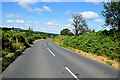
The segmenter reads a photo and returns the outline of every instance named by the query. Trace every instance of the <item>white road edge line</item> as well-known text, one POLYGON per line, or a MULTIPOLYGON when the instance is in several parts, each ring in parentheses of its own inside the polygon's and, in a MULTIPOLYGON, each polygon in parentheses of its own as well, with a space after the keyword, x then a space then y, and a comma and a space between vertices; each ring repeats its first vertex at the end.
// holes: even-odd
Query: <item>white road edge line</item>
POLYGON ((54 57, 56 55, 48 48, 47 48, 54 57))
POLYGON ((67 67, 64 68, 77 80, 79 80, 77 76, 67 67))

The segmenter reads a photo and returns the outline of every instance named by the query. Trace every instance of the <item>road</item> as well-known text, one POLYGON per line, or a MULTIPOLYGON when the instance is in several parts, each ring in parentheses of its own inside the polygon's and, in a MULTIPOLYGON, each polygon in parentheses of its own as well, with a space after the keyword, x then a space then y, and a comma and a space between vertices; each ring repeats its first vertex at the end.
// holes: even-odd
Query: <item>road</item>
POLYGON ((53 43, 53 40, 40 40, 31 45, 31 47, 26 49, 22 54, 22 55, 15 60, 3 73, 2 76, 4 78, 73 78, 77 80, 79 80, 83 78, 107 78, 104 80, 110 80, 110 78, 118 78, 118 70, 115 69, 105 64, 103 64, 101 63, 86 57, 74 52, 58 46, 53 43))

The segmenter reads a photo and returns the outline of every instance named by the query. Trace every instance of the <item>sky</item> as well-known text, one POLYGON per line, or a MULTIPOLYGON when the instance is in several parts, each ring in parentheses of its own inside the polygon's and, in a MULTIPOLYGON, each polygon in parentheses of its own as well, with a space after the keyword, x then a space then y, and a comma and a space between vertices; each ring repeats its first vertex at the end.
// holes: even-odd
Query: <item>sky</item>
POLYGON ((74 26, 71 25, 73 20, 72 15, 73 14, 78 13, 76 14, 81 14, 86 21, 89 28, 92 29, 96 29, 94 30, 98 31, 103 29, 102 25, 104 24, 104 19, 101 15, 101 11, 104 10, 103 3, 101 2, 89 2, 89 0, 84 1, 80 2, 41 2, 36 2, 29 0, 26 1, 28 2, 24 2, 25 0, 18 1, 14 2, 2 2, 2 26, 13 27, 25 29, 28 29, 30 27, 35 31, 40 31, 44 32, 51 33, 59 34, 62 29, 67 28, 69 28, 73 33, 74 26))

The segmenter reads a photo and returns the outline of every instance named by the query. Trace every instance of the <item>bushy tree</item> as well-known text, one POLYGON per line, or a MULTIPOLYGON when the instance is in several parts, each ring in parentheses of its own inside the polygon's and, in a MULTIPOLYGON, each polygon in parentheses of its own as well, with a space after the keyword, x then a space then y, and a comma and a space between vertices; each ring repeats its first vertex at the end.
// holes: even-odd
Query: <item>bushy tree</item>
POLYGON ((29 37, 29 36, 33 36, 33 29, 29 27, 29 28, 26 32, 26 36, 29 37))
POLYGON ((116 2, 111 2, 113 1, 105 3, 104 4, 104 8, 105 10, 101 12, 103 13, 101 13, 104 18, 105 18, 105 22, 104 26, 112 26, 110 27, 114 29, 118 29, 119 32, 120 30, 120 1, 116 2))
POLYGON ((69 36, 73 36, 74 34, 71 32, 68 33, 69 36))
POLYGON ((62 30, 61 29, 61 33, 60 31, 61 35, 67 35, 72 36, 73 34, 73 33, 69 31, 72 31, 67 28, 66 28, 62 30))
POLYGON ((76 35, 82 34, 89 31, 87 24, 85 20, 82 16, 81 14, 73 14, 73 21, 72 25, 75 27, 74 31, 76 35))

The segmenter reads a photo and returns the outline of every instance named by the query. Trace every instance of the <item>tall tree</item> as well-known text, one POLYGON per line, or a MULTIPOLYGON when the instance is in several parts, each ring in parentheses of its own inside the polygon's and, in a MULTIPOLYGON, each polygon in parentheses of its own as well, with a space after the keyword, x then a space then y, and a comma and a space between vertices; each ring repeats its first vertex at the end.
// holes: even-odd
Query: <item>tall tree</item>
POLYGON ((85 20, 82 16, 81 14, 73 14, 73 21, 72 25, 75 27, 74 31, 76 35, 82 34, 89 31, 87 24, 85 20))
POLYGON ((111 26, 111 28, 118 29, 120 32, 120 1, 116 2, 111 2, 113 1, 105 3, 104 4, 104 8, 105 10, 101 12, 102 16, 105 17, 105 22, 104 26, 111 26))

